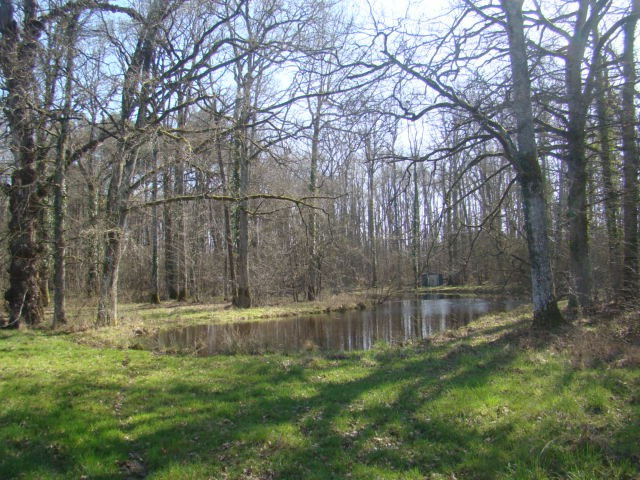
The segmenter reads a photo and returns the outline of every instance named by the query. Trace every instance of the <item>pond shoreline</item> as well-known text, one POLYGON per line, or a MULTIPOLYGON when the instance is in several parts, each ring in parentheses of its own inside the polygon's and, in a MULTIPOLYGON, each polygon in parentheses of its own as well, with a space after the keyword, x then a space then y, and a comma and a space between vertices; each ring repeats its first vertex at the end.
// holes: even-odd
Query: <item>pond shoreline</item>
POLYGON ((69 333, 76 342, 89 346, 124 349, 146 349, 140 340, 144 337, 152 337, 162 330, 196 325, 241 323, 311 315, 316 315, 368 308, 376 302, 368 292, 357 292, 357 293, 334 295, 325 300, 309 302, 286 302, 246 309, 233 308, 229 303, 206 303, 198 304, 182 303, 178 304, 170 303, 158 305, 142 304, 124 306, 118 325, 96 328, 86 325, 79 327, 73 324, 66 326, 62 332, 69 333))
POLYGON ((243 353, 258 354, 267 352, 296 353, 303 351, 341 352, 370 350, 378 344, 395 345, 424 340, 448 330, 462 327, 485 315, 514 310, 523 303, 514 298, 469 295, 421 293, 395 296, 365 309, 338 311, 275 318, 271 320, 263 319, 257 321, 180 326, 161 330, 152 338, 141 339, 140 348, 169 353, 194 353, 200 355, 233 354, 243 353))
POLYGON ((393 297, 432 294, 455 295, 467 296, 486 295, 499 296, 496 286, 470 286, 468 287, 438 287, 426 289, 388 289, 364 290, 330 296, 326 299, 309 302, 300 302, 286 301, 245 309, 234 308, 228 303, 184 303, 166 302, 159 305, 147 304, 126 304, 122 306, 118 325, 98 328, 93 327, 93 318, 85 315, 80 321, 72 321, 58 332, 69 333, 76 342, 87 346, 126 349, 149 349, 145 337, 155 337, 159 331, 195 325, 240 323, 306 316, 366 309, 393 297))

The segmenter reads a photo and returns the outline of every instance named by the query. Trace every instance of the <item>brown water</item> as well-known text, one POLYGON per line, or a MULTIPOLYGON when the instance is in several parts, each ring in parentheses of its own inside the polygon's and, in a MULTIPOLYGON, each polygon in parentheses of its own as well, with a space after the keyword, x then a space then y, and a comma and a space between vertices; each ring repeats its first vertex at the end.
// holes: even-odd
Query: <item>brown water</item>
POLYGON ((510 299, 494 300, 496 299, 425 295, 426 296, 391 300, 370 309, 320 315, 227 325, 201 325, 160 332, 156 339, 158 349, 171 352, 196 351, 200 356, 228 353, 296 352, 306 350, 341 351, 368 350, 377 342, 395 344, 417 339, 424 339, 438 332, 465 325, 478 316, 492 312, 508 311, 520 305, 521 301, 510 299))

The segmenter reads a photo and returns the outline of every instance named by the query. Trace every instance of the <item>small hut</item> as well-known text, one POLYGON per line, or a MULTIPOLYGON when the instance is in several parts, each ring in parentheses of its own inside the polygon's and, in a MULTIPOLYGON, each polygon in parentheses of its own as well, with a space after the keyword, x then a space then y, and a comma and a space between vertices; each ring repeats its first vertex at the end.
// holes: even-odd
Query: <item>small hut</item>
POLYGON ((440 286, 444 284, 444 278, 442 274, 430 273, 423 273, 421 280, 422 287, 435 287, 440 286))

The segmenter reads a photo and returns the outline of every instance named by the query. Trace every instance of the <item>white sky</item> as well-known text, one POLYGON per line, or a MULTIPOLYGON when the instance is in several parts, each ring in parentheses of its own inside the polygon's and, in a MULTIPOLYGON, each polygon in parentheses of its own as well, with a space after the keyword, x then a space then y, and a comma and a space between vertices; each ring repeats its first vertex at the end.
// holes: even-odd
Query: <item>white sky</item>
POLYGON ((398 19, 407 18, 415 19, 422 18, 432 18, 438 16, 446 11, 450 7, 453 2, 449 0, 354 0, 355 7, 354 10, 360 10, 361 14, 368 15, 370 6, 377 18, 384 19, 389 23, 397 21, 398 19))

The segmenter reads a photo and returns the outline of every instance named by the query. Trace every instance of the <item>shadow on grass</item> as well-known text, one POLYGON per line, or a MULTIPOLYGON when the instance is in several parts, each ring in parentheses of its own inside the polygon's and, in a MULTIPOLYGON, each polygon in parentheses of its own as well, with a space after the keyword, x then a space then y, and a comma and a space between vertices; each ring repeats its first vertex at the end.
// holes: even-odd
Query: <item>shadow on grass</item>
MULTIPOLYGON (((34 389, 29 379, 12 379, 14 399, 38 396, 38 388, 48 388, 51 404, 39 410, 31 403, 14 402, 9 411, 0 415, 0 437, 8 442, 0 456, 0 478, 69 478, 73 477, 106 478, 127 477, 117 466, 132 454, 143 457, 149 478, 227 478, 284 479, 375 478, 427 478, 434 473, 447 475, 454 472, 460 478, 494 478, 527 469, 521 478, 534 478, 535 468, 548 475, 561 475, 571 469, 564 457, 553 449, 554 429, 527 417, 527 412, 511 412, 509 394, 528 385, 525 377, 510 385, 508 376, 523 376, 518 344, 522 326, 489 328, 483 330, 496 338, 473 346, 460 339, 428 348, 394 348, 335 359, 329 356, 193 357, 157 357, 141 352, 115 352, 116 362, 122 361, 122 371, 114 378, 107 369, 103 377, 84 378, 80 375, 45 382, 34 389)), ((571 377, 560 374, 549 382, 571 383, 571 377)))

